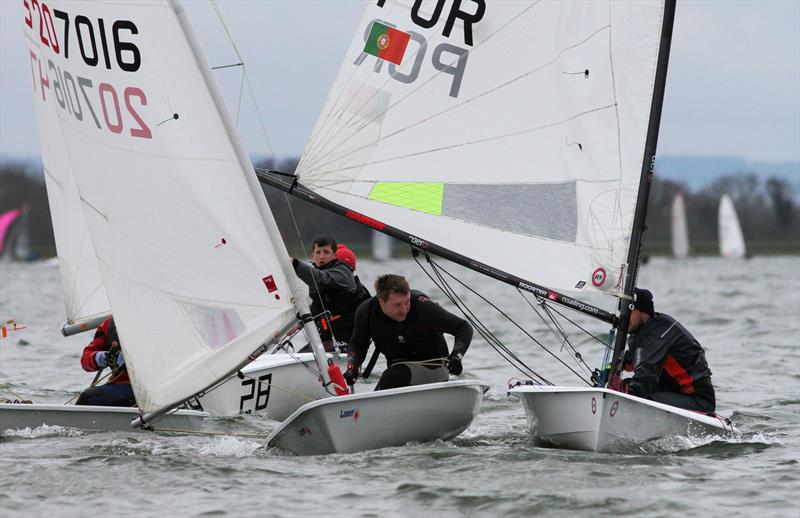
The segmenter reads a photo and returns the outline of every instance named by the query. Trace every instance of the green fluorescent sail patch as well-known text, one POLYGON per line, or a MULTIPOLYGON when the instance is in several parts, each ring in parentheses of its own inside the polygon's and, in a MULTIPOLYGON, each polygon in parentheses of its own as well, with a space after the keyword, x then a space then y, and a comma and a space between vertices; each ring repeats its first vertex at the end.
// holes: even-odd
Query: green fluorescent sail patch
POLYGON ((444 187, 444 183, 416 182, 376 182, 369 195, 369 199, 434 215, 441 215, 444 187))

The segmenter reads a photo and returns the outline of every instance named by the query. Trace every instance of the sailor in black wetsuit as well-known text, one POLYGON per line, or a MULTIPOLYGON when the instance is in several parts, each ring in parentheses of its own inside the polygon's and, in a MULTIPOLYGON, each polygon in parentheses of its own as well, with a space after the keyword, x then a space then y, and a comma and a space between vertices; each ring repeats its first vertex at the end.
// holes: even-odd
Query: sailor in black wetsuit
POLYGON ((633 369, 633 378, 617 386, 624 392, 676 407, 708 413, 715 412, 715 394, 711 379, 711 372, 706 361, 704 350, 696 339, 680 324, 673 318, 665 314, 654 312, 653 296, 649 290, 635 289, 634 308, 631 313, 629 329, 630 335, 626 357, 628 367, 633 369))
POLYGON ((352 336, 354 313, 358 306, 364 299, 363 291, 359 290, 359 286, 350 267, 337 259, 337 241, 329 236, 320 236, 315 239, 312 246, 312 258, 313 266, 292 258, 292 263, 296 274, 309 288, 309 295, 312 300, 310 309, 315 316, 325 349, 329 351, 334 349, 334 342, 345 343, 352 336))
POLYGON ((444 381, 449 378, 448 372, 457 376, 463 371, 461 361, 471 342, 473 330, 469 323, 443 309, 421 292, 410 289, 408 282, 402 276, 389 274, 379 277, 375 284, 376 295, 360 305, 356 312, 354 331, 349 343, 347 371, 344 376, 350 385, 358 378, 358 370, 366 355, 371 338, 375 346, 387 359, 387 367, 376 386, 377 390, 444 381), (450 355, 443 333, 451 334, 455 337, 453 349, 450 355))

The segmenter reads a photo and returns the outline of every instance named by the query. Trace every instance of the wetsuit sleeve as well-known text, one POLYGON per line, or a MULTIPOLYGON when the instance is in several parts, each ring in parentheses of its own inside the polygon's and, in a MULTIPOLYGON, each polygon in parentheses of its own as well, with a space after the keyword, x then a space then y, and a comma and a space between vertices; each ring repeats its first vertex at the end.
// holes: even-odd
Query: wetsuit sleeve
POLYGON ((353 334, 348 343, 348 363, 351 363, 357 367, 362 364, 366 356, 370 342, 369 329, 369 313, 370 299, 360 305, 355 312, 353 334))
POLYGON ((84 370, 88 372, 98 371, 100 368, 96 363, 94 358, 96 353, 100 351, 106 351, 110 349, 110 344, 107 343, 106 336, 106 332, 108 321, 106 321, 97 328, 93 340, 85 347, 81 357, 81 365, 84 370))
POLYGON ((352 273, 346 265, 341 265, 345 267, 335 267, 321 270, 301 261, 293 261, 294 268, 297 275, 304 283, 310 287, 318 286, 321 290, 336 288, 340 288, 350 292, 354 291, 356 287, 354 278, 352 273))
POLYGON ((667 337, 655 335, 651 337, 645 338, 644 343, 635 349, 632 356, 634 373, 629 385, 629 393, 639 396, 644 396, 656 391, 663 369, 662 365, 667 355, 670 345, 671 340, 667 337))
POLYGON ((454 343, 452 351, 464 355, 469 348, 473 335, 473 328, 467 321, 449 312, 433 301, 425 302, 426 319, 437 327, 443 332, 454 336, 454 343))

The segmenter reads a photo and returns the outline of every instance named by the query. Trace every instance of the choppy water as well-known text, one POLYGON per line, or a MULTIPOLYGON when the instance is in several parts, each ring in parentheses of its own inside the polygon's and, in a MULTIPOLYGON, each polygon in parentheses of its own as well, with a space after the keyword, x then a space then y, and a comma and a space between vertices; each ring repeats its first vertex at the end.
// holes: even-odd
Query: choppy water
MULTIPOLYGON (((300 516, 314 511, 345 516, 455 515, 476 516, 527 516, 626 515, 797 516, 800 511, 800 259, 793 257, 731 261, 709 258, 675 261, 656 259, 642 269, 640 284, 656 292, 656 309, 674 315, 703 342, 714 375, 719 411, 732 416, 743 435, 735 440, 675 438, 658 441, 622 456, 539 448, 528 439, 523 406, 505 395, 506 380, 518 374, 481 340, 476 339, 465 360, 465 376, 488 380, 492 386, 472 427, 453 441, 406 445, 358 454, 298 457, 263 447, 262 441, 229 437, 178 436, 132 433, 84 433, 47 427, 4 434, 0 440, 0 516, 300 516)), ((43 264, 1 263, 0 268, 0 319, 14 318, 29 328, 0 341, 0 386, 39 402, 65 402, 93 379, 79 368, 79 354, 88 336, 61 338, 58 330, 64 316, 57 268, 43 264)), ((477 312, 511 348, 551 381, 574 382, 572 376, 485 307, 477 312)), ((548 343, 553 342, 516 292, 478 275, 453 268, 548 343)), ((358 268, 369 283, 378 272, 391 271, 408 275, 413 285, 444 301, 411 260, 374 265, 362 260, 358 268)), ((220 420, 219 424, 231 430, 268 431, 274 424, 249 416, 220 420)), ((600 347, 576 333, 576 343, 593 366, 600 363, 600 347)), ((581 319, 581 323, 602 334, 603 326, 581 319)))

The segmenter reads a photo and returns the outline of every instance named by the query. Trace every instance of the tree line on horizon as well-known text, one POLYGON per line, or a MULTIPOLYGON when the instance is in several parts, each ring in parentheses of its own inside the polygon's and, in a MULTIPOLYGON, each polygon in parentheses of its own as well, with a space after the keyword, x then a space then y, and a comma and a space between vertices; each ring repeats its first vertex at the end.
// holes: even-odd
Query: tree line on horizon
MULTIPOLYGON (((683 183, 655 177, 650 193, 645 240, 645 253, 663 254, 669 251, 672 200, 678 191, 684 195, 691 242, 695 252, 714 254, 717 238, 717 217, 720 195, 728 193, 734 201, 748 248, 755 253, 800 253, 800 207, 792 186, 784 179, 776 176, 762 178, 753 171, 721 176, 703 188, 693 190, 683 183)), ((264 187, 265 194, 289 250, 308 249, 313 238, 321 234, 330 234, 362 253, 370 249, 371 229, 269 187, 264 187)), ((43 174, 38 164, 18 161, 5 161, 0 164, 0 213, 27 205, 30 209, 28 224, 32 249, 40 257, 55 256, 55 245, 43 174)), ((256 162, 256 167, 292 173, 298 165, 298 158, 278 160, 263 159, 256 162)))

